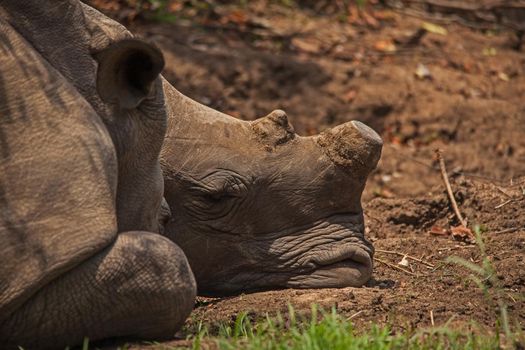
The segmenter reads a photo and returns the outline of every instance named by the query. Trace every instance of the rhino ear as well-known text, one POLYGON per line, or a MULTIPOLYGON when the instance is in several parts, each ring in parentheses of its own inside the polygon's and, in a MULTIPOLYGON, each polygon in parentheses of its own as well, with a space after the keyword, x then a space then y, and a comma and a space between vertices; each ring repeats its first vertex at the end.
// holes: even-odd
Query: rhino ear
POLYGON ((154 80, 158 77, 164 66, 164 59, 160 50, 151 44, 135 39, 126 39, 116 43, 93 55, 98 62, 97 81, 97 90, 102 99, 107 102, 118 103, 121 108, 128 109, 136 108, 149 94, 152 88, 154 80))

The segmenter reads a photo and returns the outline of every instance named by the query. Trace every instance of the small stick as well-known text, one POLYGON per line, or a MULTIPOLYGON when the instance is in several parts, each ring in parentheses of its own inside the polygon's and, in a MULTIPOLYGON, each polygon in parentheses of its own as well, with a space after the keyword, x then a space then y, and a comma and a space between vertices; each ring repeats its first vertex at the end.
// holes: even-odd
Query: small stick
POLYGON ((399 252, 386 250, 377 249, 374 251, 387 254, 394 254, 400 256, 405 257, 408 259, 410 259, 421 263, 429 267, 434 267, 434 265, 430 263, 412 256, 399 252))
POLYGON ((516 200, 514 199, 508 199, 508 200, 494 207, 494 209, 498 209, 516 200))
POLYGON ((440 150, 436 149, 435 151, 439 164, 443 180, 445 184, 450 201, 453 208, 456 216, 460 222, 464 227, 467 227, 467 222, 462 216, 460 212, 456 201, 454 197, 448 177, 446 170, 445 163, 440 150))
POLYGON ((416 276, 415 275, 414 273, 410 271, 400 267, 387 262, 379 259, 378 258, 374 258, 374 260, 379 262, 383 264, 392 268, 397 269, 406 273, 410 275, 416 276))
POLYGON ((434 328, 435 325, 434 320, 433 310, 430 310, 430 316, 431 324, 434 328))
POLYGON ((365 311, 363 310, 361 310, 353 314, 349 317, 348 316, 347 320, 350 320, 356 317, 365 311))
POLYGON ((509 233, 514 232, 520 229, 520 227, 512 227, 514 228, 509 228, 497 231, 491 232, 488 233, 490 234, 498 234, 509 233))
POLYGON ((501 188, 499 186, 495 186, 495 187, 497 190, 508 198, 513 199, 513 196, 512 196, 506 192, 501 188))
POLYGON ((509 298, 514 302, 512 303, 516 303, 517 302, 515 298, 509 293, 506 293, 509 298))

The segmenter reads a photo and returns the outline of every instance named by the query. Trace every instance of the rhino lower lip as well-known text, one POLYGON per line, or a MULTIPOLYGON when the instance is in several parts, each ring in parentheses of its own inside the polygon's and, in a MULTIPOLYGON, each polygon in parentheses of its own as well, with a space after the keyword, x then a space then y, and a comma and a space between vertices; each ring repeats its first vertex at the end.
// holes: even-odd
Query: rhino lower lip
POLYGON ((358 246, 345 246, 341 247, 334 252, 333 251, 325 255, 314 260, 313 262, 320 267, 330 266, 332 267, 337 264, 341 264, 345 262, 351 262, 363 265, 371 265, 371 258, 369 253, 364 249, 358 246))
POLYGON ((287 283, 287 287, 298 288, 327 288, 356 287, 362 286, 370 277, 372 273, 372 254, 364 247, 353 245, 348 245, 328 250, 316 258, 311 261, 313 268, 307 272, 305 271, 289 279, 287 283))

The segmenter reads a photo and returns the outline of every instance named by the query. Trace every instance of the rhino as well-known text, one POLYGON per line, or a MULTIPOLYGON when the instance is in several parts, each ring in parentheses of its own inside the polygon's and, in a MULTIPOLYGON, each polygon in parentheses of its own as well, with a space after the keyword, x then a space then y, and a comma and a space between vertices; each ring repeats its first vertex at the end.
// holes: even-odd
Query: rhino
POLYGON ((366 239, 360 198, 368 175, 377 164, 383 144, 374 131, 358 121, 349 122, 312 137, 297 136, 283 111, 277 110, 253 122, 238 120, 202 105, 181 94, 160 75, 165 62, 159 48, 132 36, 125 28, 90 7, 76 0, 57 0, 52 2, 4 0, 0 5, 0 235, 0 348, 49 349, 78 344, 86 337, 93 340, 115 337, 158 339, 172 337, 190 313, 197 293, 204 295, 227 295, 242 292, 286 287, 303 288, 361 286, 371 277, 373 248, 366 239))
POLYGON ((182 250, 174 243, 159 233, 159 219, 163 190, 163 180, 159 162, 159 154, 166 129, 168 113, 160 73, 165 63, 159 48, 135 38, 119 25, 78 1, 56 0, 52 2, 5 0, 0 5, 0 349, 39 349, 58 348, 81 343, 84 337, 94 340, 112 337, 166 338, 172 336, 181 326, 193 307, 196 290, 195 280, 182 250))

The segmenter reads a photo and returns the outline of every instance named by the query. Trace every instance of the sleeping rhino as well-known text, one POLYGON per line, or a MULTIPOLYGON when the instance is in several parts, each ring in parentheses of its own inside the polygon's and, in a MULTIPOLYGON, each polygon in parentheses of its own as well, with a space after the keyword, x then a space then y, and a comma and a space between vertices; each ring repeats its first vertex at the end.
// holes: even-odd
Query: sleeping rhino
POLYGON ((170 117, 164 144, 161 151, 161 161, 165 182, 165 197, 173 214, 166 226, 165 234, 182 248, 188 259, 196 279, 199 294, 213 296, 233 294, 241 292, 289 287, 307 288, 362 286, 372 275, 373 247, 364 237, 363 214, 360 199, 368 175, 376 166, 381 154, 382 140, 374 131, 361 122, 351 121, 312 137, 302 137, 296 134, 283 111, 277 110, 262 118, 251 122, 239 120, 208 108, 191 100, 170 87, 165 89, 169 102, 170 117))
POLYGON ((124 28, 77 1, 55 0, 51 2, 4 0, 0 4, 0 327, 0 349, 47 349, 79 344, 85 336, 92 340, 122 336, 149 338, 171 337, 180 327, 193 307, 196 289, 194 279, 184 254, 173 242, 159 234, 158 215, 163 193, 163 181, 158 158, 166 127, 167 114, 162 78, 158 75, 164 64, 161 52, 154 46, 133 38, 124 28))
POLYGON ((240 121, 200 105, 179 93, 159 75, 164 63, 158 48, 134 38, 124 28, 77 0, 56 0, 52 2, 5 0, 0 5, 0 257, 0 349, 36 349, 59 348, 80 343, 85 336, 92 340, 115 337, 165 338, 173 335, 191 311, 196 292, 195 273, 200 293, 215 296, 243 291, 287 287, 334 287, 362 285, 371 275, 373 247, 365 240, 360 198, 367 176, 379 159, 382 144, 378 135, 360 122, 350 122, 311 138, 296 135, 282 110, 254 122, 240 121), (168 204, 161 205, 163 191, 173 216, 166 223, 168 204), (159 151, 165 178, 165 189, 159 165, 159 151))

